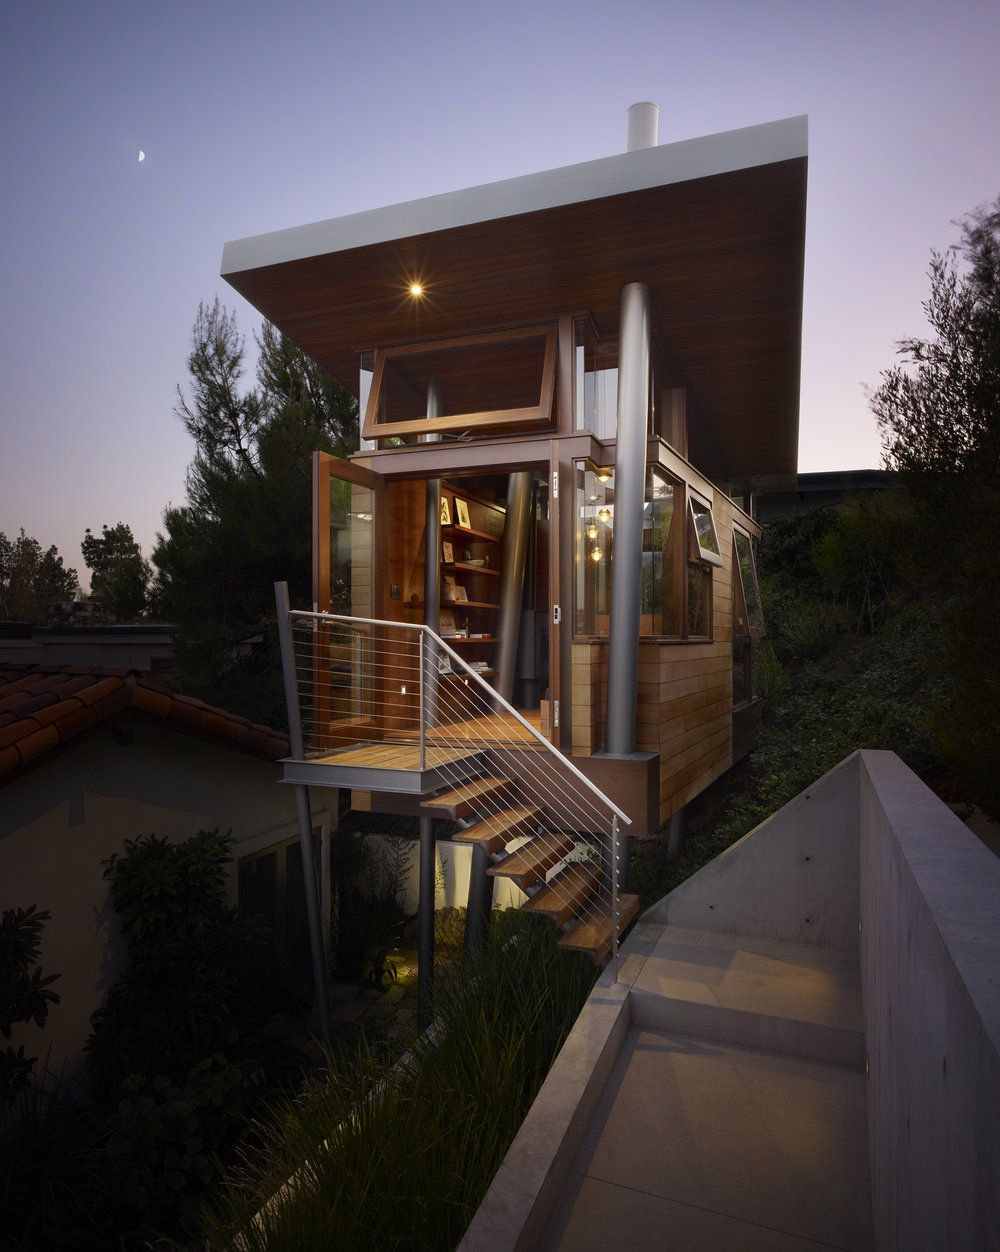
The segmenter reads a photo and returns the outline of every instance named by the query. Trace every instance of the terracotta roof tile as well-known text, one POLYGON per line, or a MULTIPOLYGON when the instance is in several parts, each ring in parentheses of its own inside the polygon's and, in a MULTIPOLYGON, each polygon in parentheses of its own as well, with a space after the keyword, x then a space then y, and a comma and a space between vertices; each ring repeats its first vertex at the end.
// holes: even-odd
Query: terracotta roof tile
POLYGON ((276 760, 289 754, 289 741, 272 729, 149 682, 127 669, 73 666, 5 666, 0 667, 0 782, 40 760, 49 752, 72 743, 82 733, 132 708, 141 717, 214 741, 223 746, 276 760))

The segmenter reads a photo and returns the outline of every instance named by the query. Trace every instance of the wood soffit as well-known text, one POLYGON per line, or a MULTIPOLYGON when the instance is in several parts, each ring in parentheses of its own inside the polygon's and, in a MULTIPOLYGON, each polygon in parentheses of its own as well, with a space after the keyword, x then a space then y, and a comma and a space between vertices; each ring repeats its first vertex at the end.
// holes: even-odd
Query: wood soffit
POLYGON ((745 478, 796 471, 807 158, 803 156, 762 165, 226 274, 230 285, 356 394, 359 351, 450 335, 551 320, 570 312, 589 311, 602 335, 616 336, 622 286, 642 281, 651 287, 654 326, 661 331, 678 363, 711 447, 717 477, 745 478), (413 300, 406 289, 416 277, 424 284, 425 296, 413 300))

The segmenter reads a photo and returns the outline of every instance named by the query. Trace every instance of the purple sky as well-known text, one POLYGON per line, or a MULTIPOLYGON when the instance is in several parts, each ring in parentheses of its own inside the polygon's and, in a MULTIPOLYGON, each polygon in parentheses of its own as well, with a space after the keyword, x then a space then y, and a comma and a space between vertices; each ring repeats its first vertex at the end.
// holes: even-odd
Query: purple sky
POLYGON ((623 151, 627 105, 642 99, 659 103, 661 143, 808 113, 810 158, 799 469, 806 471, 878 465, 881 445, 863 393, 893 361, 895 340, 921 330, 929 252, 958 240, 954 219, 1000 193, 999 0, 773 0, 769 3, 508 0, 505 5, 371 0, 365 5, 167 0, 8 0, 0 40, 0 300, 0 530, 13 536, 21 526, 85 575, 79 545, 85 528, 126 521, 149 554, 165 504, 181 502, 192 445, 173 411, 198 303, 221 296, 248 335, 260 319, 218 277, 223 241, 623 151))

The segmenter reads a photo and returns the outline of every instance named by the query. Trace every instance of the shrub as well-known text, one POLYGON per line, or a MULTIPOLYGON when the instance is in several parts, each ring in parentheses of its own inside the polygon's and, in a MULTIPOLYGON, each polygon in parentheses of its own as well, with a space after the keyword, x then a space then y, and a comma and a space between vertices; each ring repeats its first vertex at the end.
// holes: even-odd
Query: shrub
MULTIPOLYGON (((51 918, 49 912, 40 912, 32 905, 25 909, 6 909, 0 917, 0 1030, 5 1040, 10 1040, 15 1023, 33 1021, 40 1027, 45 1025, 50 1005, 59 1003, 59 995, 48 988, 60 975, 43 976, 38 960, 43 924, 51 918)), ((26 1056, 23 1045, 14 1050, 9 1044, 0 1056, 0 1106, 12 1103, 19 1092, 28 1089, 37 1058, 26 1056)))

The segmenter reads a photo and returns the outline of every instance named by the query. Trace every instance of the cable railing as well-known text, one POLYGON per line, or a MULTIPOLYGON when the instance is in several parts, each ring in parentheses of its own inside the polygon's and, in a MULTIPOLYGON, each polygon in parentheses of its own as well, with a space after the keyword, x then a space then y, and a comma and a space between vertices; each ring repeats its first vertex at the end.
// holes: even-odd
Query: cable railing
POLYGON ((617 881, 619 824, 630 824, 630 818, 488 683, 486 664, 470 662, 427 626, 304 611, 290 611, 286 667, 292 666, 299 724, 291 739, 300 745, 304 761, 390 769, 433 770, 436 788, 453 792, 471 810, 464 824, 498 844, 494 857, 522 852, 529 867, 521 876, 513 872, 521 862, 494 865, 495 873, 523 879, 529 909, 552 915, 566 930, 572 919, 591 930, 576 932, 609 951, 617 976, 617 948, 622 925, 617 881))

